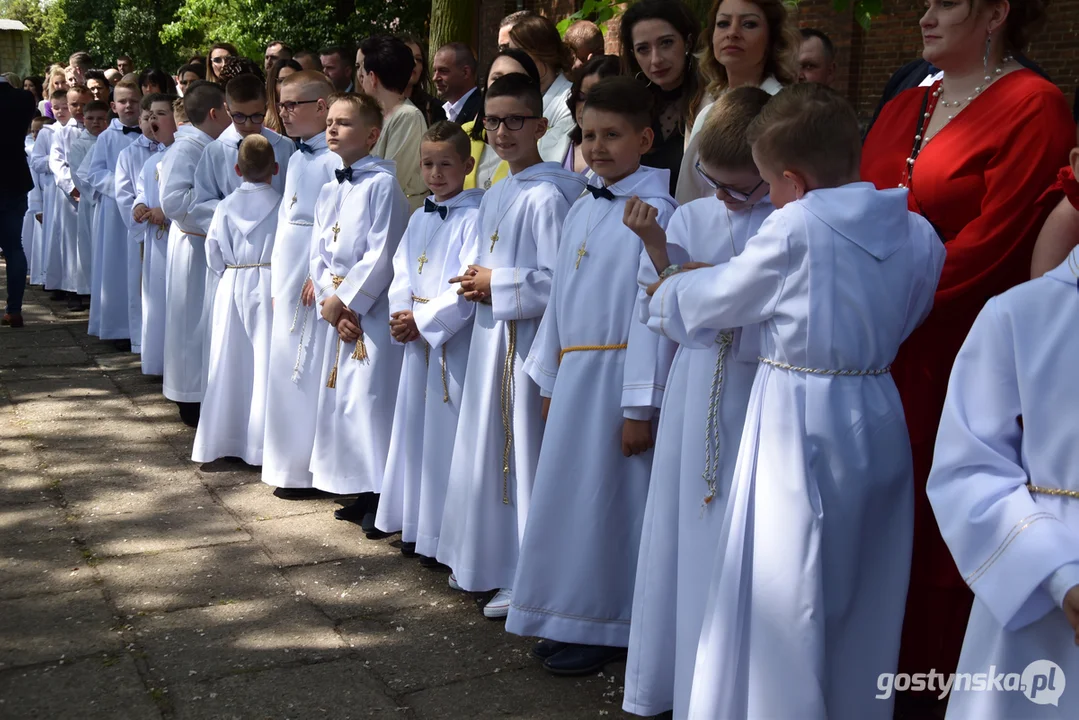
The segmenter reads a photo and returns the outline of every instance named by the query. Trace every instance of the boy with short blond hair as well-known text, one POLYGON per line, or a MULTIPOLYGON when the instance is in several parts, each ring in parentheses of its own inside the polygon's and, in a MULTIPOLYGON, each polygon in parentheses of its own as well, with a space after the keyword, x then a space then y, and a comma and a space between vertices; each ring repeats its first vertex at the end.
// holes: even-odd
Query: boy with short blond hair
POLYGON ((51 149, 49 163, 62 197, 58 203, 55 219, 59 236, 55 248, 58 252, 61 271, 60 289, 67 293, 68 309, 76 311, 84 310, 80 296, 89 294, 89 287, 84 274, 80 271, 78 252, 78 207, 80 200, 80 193, 74 182, 77 166, 71 165, 69 157, 73 141, 84 131, 84 107, 92 98, 89 90, 81 85, 75 85, 68 88, 67 97, 70 120, 56 131, 56 138, 51 149))
POLYGON ((392 162, 370 155, 381 132, 382 112, 375 100, 368 96, 346 93, 337 96, 330 105, 327 123, 327 144, 344 165, 335 171, 335 180, 322 187, 314 211, 314 250, 311 273, 323 320, 316 324, 316 342, 322 342, 324 354, 311 464, 314 488, 338 494, 360 494, 346 519, 359 520, 369 537, 378 536, 374 520, 388 453, 393 412, 402 357, 401 346, 391 343, 387 291, 393 276, 392 259, 407 223, 407 202, 397 183, 392 162))
MULTIPOLYGON (((40 281, 45 290, 53 292, 52 300, 61 300, 64 295, 61 289, 63 269, 60 252, 61 242, 60 203, 71 201, 57 183, 51 160, 54 148, 60 141, 61 132, 70 120, 66 89, 54 91, 51 97, 52 107, 56 123, 43 129, 35 143, 30 159, 31 166, 40 176, 48 189, 44 198, 45 220, 39 270, 40 281)), ((33 262, 30 270, 33 274, 33 262)))
POLYGON ((394 342, 405 346, 385 477, 376 522, 378 529, 390 533, 401 532, 402 553, 409 557, 418 554, 427 566, 435 563, 444 509, 448 476, 468 354, 473 308, 449 282, 476 252, 478 209, 484 192, 463 189, 464 180, 474 165, 467 136, 456 123, 438 122, 425 132, 420 152, 422 176, 432 195, 425 199, 423 208, 415 211, 394 257, 394 277, 389 290, 390 327, 394 342))
POLYGON ((86 104, 83 110, 83 120, 84 128, 71 142, 68 153, 68 161, 72 170, 72 178, 79 195, 77 230, 78 280, 79 294, 83 305, 88 307, 95 269, 93 259, 93 239, 99 194, 87 180, 92 152, 97 139, 108 126, 110 109, 107 102, 95 100, 86 104))
POLYGON ((244 182, 217 206, 207 236, 207 265, 219 278, 212 316, 207 390, 194 443, 192 458, 195 462, 209 462, 221 457, 238 457, 253 466, 261 465, 264 430, 266 383, 272 312, 270 289, 271 257, 281 195, 269 184, 278 171, 273 144, 262 135, 252 134, 241 140, 234 171, 244 182))

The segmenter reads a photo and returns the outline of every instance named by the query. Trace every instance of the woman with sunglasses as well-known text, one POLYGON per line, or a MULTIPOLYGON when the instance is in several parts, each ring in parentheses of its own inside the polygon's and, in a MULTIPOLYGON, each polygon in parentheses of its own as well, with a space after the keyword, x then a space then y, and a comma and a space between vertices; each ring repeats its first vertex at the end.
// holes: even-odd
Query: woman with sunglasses
POLYGON ((235 46, 229 43, 218 42, 212 45, 208 55, 208 61, 206 65, 206 80, 224 85, 224 81, 221 76, 221 72, 226 62, 230 58, 239 57, 239 53, 235 46))

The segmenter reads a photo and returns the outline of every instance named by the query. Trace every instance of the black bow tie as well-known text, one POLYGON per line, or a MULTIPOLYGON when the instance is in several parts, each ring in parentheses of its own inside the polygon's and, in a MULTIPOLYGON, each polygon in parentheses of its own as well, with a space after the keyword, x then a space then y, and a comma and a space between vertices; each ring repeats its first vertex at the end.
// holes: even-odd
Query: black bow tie
POLYGON ((351 181, 353 176, 353 170, 350 166, 346 168, 340 169, 335 170, 335 175, 338 182, 342 183, 346 181, 351 181))
POLYGON ((446 206, 440 205, 434 202, 429 198, 425 198, 424 205, 424 209, 425 213, 437 212, 444 221, 448 214, 448 209, 446 206))
POLYGON ((615 196, 607 187, 587 185, 587 188, 594 198, 599 199, 605 199, 612 202, 615 200, 615 196))
POLYGON ((298 150, 302 153, 312 154, 315 152, 314 148, 310 145, 306 143, 301 140, 296 140, 296 146, 298 150))
POLYGON ((142 134, 142 129, 138 126, 123 126, 122 131, 125 136, 131 133, 142 134))

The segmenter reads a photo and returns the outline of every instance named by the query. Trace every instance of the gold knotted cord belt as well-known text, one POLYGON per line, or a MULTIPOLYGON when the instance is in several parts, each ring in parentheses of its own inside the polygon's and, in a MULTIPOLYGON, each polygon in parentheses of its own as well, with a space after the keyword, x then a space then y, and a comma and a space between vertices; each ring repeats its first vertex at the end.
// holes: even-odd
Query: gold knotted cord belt
MULTIPOLYGON (((325 387, 334 389, 336 385, 342 340, 339 333, 336 342, 335 359, 334 364, 325 387)), ((351 356, 352 359, 363 362, 368 360, 368 354, 361 328, 359 337, 356 342, 356 346, 351 356)), ((344 276, 332 276, 332 281, 334 289, 338 289, 345 279, 344 276)))
POLYGON ((1079 499, 1079 491, 1061 489, 1038 486, 1028 483, 1026 486, 1030 493, 1061 497, 1065 497, 1075 499, 1079 499))
POLYGON ((841 370, 819 369, 796 366, 791 365, 759 356, 758 359, 761 363, 784 370, 801 373, 818 375, 844 377, 861 376, 878 376, 890 373, 890 365, 880 369, 860 370, 841 370))
POLYGON ((225 269, 230 270, 244 269, 267 268, 271 267, 271 263, 268 262, 264 263, 243 264, 229 265, 225 265, 225 269))
POLYGON ((501 413, 505 437, 503 457, 503 504, 509 505, 510 501, 508 493, 508 477, 510 469, 510 456, 513 440, 513 399, 515 391, 515 381, 514 376, 517 332, 516 321, 511 320, 507 322, 508 342, 503 371, 501 386, 501 413))
POLYGON ((560 351, 558 362, 559 366, 566 354, 577 352, 591 352, 614 351, 625 350, 629 346, 625 343, 613 345, 590 345, 572 346, 564 348, 560 351))
MULTIPOLYGON (((443 402, 448 404, 449 398, 446 366, 446 347, 444 343, 441 348, 441 377, 443 389, 443 402)), ((429 368, 431 346, 425 340, 425 364, 429 368)), ((412 301, 421 304, 426 304, 430 302, 429 298, 412 295, 412 301)), ((426 396, 426 382, 425 384, 425 398, 426 396)))

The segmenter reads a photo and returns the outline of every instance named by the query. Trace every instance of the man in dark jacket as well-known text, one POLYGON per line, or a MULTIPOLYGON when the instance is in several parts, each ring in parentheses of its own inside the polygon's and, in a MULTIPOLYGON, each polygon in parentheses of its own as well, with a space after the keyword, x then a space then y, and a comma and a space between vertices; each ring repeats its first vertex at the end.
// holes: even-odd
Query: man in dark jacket
POLYGON ((22 245, 21 231, 23 218, 27 209, 27 194, 33 186, 23 142, 35 112, 34 98, 28 91, 14 87, 4 78, 0 77, 0 167, 6 169, 0 175, 0 246, 6 259, 7 289, 7 306, 1 322, 5 326, 22 327, 23 321, 21 311, 27 273, 27 261, 22 245))

